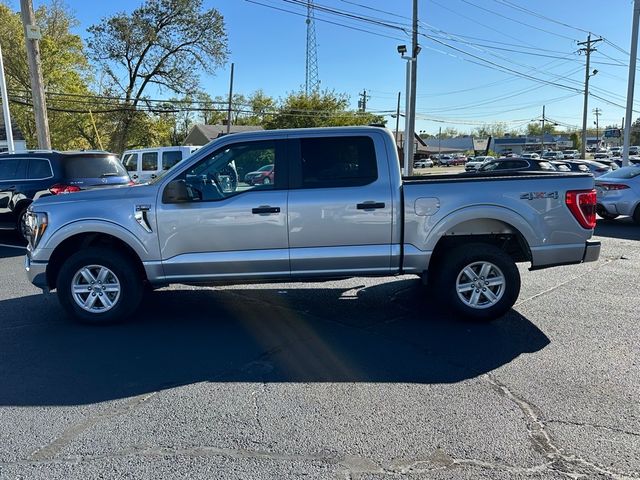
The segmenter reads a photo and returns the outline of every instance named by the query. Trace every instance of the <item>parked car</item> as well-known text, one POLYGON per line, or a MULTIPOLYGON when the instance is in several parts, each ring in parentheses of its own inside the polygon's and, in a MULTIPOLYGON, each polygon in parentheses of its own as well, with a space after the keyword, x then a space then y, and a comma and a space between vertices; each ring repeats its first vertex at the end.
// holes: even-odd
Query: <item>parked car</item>
POLYGON ((115 155, 107 152, 87 151, 68 152, 50 151, 32 151, 21 153, 0 155, 0 230, 17 230, 20 236, 26 238, 25 221, 27 208, 33 201, 46 196, 64 194, 91 188, 131 184, 131 179, 115 155))
POLYGON ((244 180, 248 185, 269 185, 274 183, 274 172, 275 172, 273 163, 262 167, 255 171, 250 172, 245 175, 244 180))
POLYGON ((579 150, 565 150, 562 152, 564 156, 564 159, 575 159, 580 157, 580 152, 577 151, 579 150))
POLYGON ((575 163, 580 164, 587 167, 592 175, 595 177, 598 177, 612 170, 610 166, 598 162, 594 160, 584 160, 573 160, 566 163, 575 163))
POLYGON ((491 160, 495 160, 495 157, 491 156, 477 156, 472 160, 474 161, 468 161, 465 165, 465 171, 474 171, 481 167, 483 164, 491 160))
POLYGON ((598 157, 597 162, 610 167, 613 170, 617 170, 619 167, 617 161, 611 158, 599 158, 598 157))
POLYGON ((607 151, 599 151, 595 153, 594 152, 593 158, 597 160, 600 159, 607 159, 611 157, 611 154, 607 151))
POLYGON ((611 147, 609 151, 610 151, 611 158, 612 157, 619 157, 622 155, 623 147, 611 147))
POLYGON ((584 173, 591 173, 591 171, 587 165, 576 161, 563 160, 561 161, 551 161, 551 163, 555 165, 557 164, 561 164, 567 167, 571 172, 584 173))
POLYGON ((552 172, 556 172, 557 170, 549 161, 542 159, 509 158, 508 158, 503 158, 490 161, 481 166, 477 171, 480 172, 498 171, 502 172, 509 171, 529 171, 552 172))
POLYGON ((450 155, 440 155, 438 159, 438 164, 442 166, 452 166, 454 161, 454 157, 450 155))
POLYGON ((555 161, 551 160, 550 163, 555 167, 557 171, 566 172, 570 172, 572 171, 569 165, 563 161, 555 161))
POLYGON ((532 269, 594 261, 599 257, 600 243, 590 241, 596 223, 594 179, 588 175, 530 172, 469 174, 403 178, 392 132, 381 127, 339 127, 238 133, 215 140, 172 169, 147 184, 104 192, 89 191, 38 199, 28 209, 29 246, 25 260, 25 271, 31 283, 46 290, 56 289, 62 307, 76 320, 97 324, 126 319, 141 305, 144 290, 174 283, 199 284, 294 281, 411 274, 424 277, 433 293, 432 298, 460 317, 489 320, 502 316, 516 303, 521 285, 517 262, 529 262, 532 269), (239 185, 226 193, 210 180, 234 162, 242 179, 259 158, 272 158, 278 174, 270 186, 239 185))
POLYGON ((639 155, 640 153, 640 146, 630 146, 629 149, 629 155, 639 155))
POLYGON ((432 168, 434 165, 434 161, 428 158, 426 159, 421 159, 414 161, 414 168, 432 168))
POLYGON ((617 170, 604 174, 598 178, 596 182, 597 202, 596 211, 603 219, 613 219, 621 215, 627 215, 632 216, 635 223, 640 225, 640 166, 633 166, 623 167, 617 170))
POLYGON ((551 160, 562 160, 564 159, 564 155, 562 152, 558 151, 547 151, 542 154, 542 159, 551 160))
POLYGON ((523 154, 522 152, 521 158, 530 159, 539 159, 541 158, 539 154, 534 152, 524 152, 523 154))
POLYGON ((171 146, 169 147, 158 147, 129 150, 125 151, 121 158, 122 163, 135 183, 144 183, 151 180, 161 173, 171 168, 201 147, 197 146, 171 146))

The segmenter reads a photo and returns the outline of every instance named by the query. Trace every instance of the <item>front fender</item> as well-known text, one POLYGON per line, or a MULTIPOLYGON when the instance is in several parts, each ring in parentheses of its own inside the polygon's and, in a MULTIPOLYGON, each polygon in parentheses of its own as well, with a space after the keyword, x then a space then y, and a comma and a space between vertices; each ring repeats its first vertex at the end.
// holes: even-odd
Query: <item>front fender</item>
POLYGON ((127 244, 138 256, 142 261, 151 260, 151 250, 150 245, 146 245, 135 235, 127 229, 115 223, 102 220, 81 220, 68 223, 55 230, 42 246, 38 246, 33 253, 33 260, 38 261, 47 261, 50 256, 59 245, 66 240, 76 235, 92 233, 98 233, 112 236, 127 244))

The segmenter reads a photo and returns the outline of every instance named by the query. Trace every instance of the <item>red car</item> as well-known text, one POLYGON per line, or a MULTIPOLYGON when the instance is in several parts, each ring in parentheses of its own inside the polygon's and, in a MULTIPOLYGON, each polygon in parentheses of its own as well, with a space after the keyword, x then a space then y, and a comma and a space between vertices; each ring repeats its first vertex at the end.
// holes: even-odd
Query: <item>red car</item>
POLYGON ((274 183, 274 164, 269 164, 271 165, 266 165, 260 168, 256 171, 250 172, 245 175, 245 183, 252 185, 268 185, 274 183))

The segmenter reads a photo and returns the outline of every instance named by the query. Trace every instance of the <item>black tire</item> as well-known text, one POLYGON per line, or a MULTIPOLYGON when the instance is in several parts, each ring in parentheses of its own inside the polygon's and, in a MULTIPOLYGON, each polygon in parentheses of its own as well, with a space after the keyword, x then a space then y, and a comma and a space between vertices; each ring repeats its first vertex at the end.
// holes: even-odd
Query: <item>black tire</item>
POLYGON ((607 211, 602 205, 598 204, 596 206, 596 213, 602 218, 606 220, 612 220, 618 217, 620 215, 616 214, 612 214, 607 211))
POLYGON ((633 215, 633 219, 636 224, 640 225, 640 204, 638 204, 635 209, 633 215))
POLYGON ((64 262, 57 277, 56 285, 58 298, 62 306, 73 319, 84 323, 95 324, 108 324, 126 320, 139 306, 143 297, 144 287, 142 279, 132 264, 131 260, 113 249, 96 247, 92 247, 75 253, 64 262), (100 282, 100 286, 91 283, 80 273, 85 267, 97 281, 97 277, 94 273, 109 271, 104 283, 100 282), (93 305, 89 310, 83 308, 78 304, 84 294, 88 300, 90 295, 95 298, 93 305), (91 293, 83 292, 76 297, 72 291, 73 284, 82 288, 85 284, 88 290, 95 290, 91 293), (103 292, 94 289, 97 286, 107 290, 103 292), (111 302, 112 306, 107 307, 104 301, 111 302), (117 295, 114 293, 117 287, 117 295))
POLYGON ((28 207, 29 206, 24 206, 19 212, 17 217, 16 226, 16 230, 20 239, 24 241, 28 241, 26 234, 26 224, 25 219, 28 207))
POLYGON ((468 319, 488 321, 495 319, 503 315, 513 306, 519 295, 521 283, 519 272, 513 259, 502 250, 492 245, 484 243, 474 243, 459 246, 446 253, 444 258, 435 265, 436 270, 431 278, 429 288, 433 289, 434 297, 444 303, 444 307, 456 314, 468 319), (487 276, 480 275, 483 265, 487 265, 487 276), (458 293, 458 284, 467 286, 465 291, 458 293), (465 271, 478 275, 470 279, 465 271), (476 306, 471 306, 475 297, 476 306), (488 295, 492 295, 495 299, 491 300, 488 295), (499 285, 501 277, 504 281, 499 285))

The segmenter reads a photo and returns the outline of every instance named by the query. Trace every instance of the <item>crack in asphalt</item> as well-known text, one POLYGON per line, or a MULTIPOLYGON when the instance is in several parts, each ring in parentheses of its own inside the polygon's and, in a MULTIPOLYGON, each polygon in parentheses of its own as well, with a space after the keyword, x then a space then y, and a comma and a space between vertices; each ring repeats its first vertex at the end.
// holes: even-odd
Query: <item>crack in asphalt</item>
POLYGON ((537 408, 528 401, 512 392, 508 387, 489 374, 480 376, 498 393, 516 405, 524 415, 528 433, 536 449, 549 460, 546 469, 554 471, 570 478, 576 478, 594 475, 605 475, 613 479, 619 480, 636 479, 640 478, 640 472, 626 473, 616 472, 576 455, 565 454, 554 441, 541 417, 537 412, 537 408))
POLYGON ((264 444, 266 435, 266 433, 261 420, 260 407, 258 401, 258 395, 266 393, 266 383, 263 381, 260 385, 260 390, 255 390, 251 392, 252 397, 253 397, 254 417, 258 427, 261 439, 259 443, 264 444))
POLYGON ((93 427, 102 421, 129 413, 151 399, 158 392, 152 392, 147 394, 134 397, 128 400, 124 405, 120 405, 109 411, 89 416, 81 421, 67 427, 61 435, 45 445, 31 453, 28 459, 30 461, 52 460, 61 450, 72 442, 80 435, 87 430, 93 427))
POLYGON ((553 291, 576 280, 592 274, 593 272, 602 268, 605 266, 622 259, 621 257, 614 257, 616 258, 611 258, 604 261, 587 270, 587 271, 581 274, 572 277, 541 292, 535 294, 523 299, 516 302, 512 308, 514 308, 553 291))
POLYGON ((586 422, 569 421, 565 420, 549 419, 545 421, 548 423, 557 423, 566 425, 586 427, 591 427, 595 429, 601 429, 633 436, 640 437, 640 433, 608 426, 586 422))

